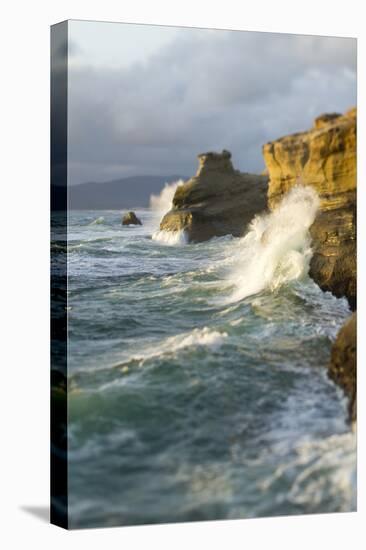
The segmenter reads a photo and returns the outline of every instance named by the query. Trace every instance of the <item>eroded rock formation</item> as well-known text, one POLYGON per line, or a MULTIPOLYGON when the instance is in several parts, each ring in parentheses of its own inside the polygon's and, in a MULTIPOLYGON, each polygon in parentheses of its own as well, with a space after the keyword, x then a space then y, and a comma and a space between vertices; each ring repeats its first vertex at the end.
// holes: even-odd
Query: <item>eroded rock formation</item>
POLYGON ((357 316, 355 312, 341 328, 333 345, 331 353, 331 360, 328 369, 328 374, 336 383, 342 387, 349 398, 349 417, 352 421, 356 420, 356 404, 357 400, 356 375, 356 351, 357 329, 357 316))
POLYGON ((160 225, 160 230, 171 231, 178 231, 184 229, 189 241, 198 242, 207 240, 212 237, 230 234, 234 236, 241 236, 245 231, 247 225, 255 214, 265 209, 267 204, 267 193, 268 177, 246 173, 242 173, 234 169, 231 160, 231 153, 225 150, 220 153, 209 152, 199 155, 199 167, 195 176, 177 188, 173 201, 173 208, 163 218, 160 225))
POLYGON ((290 135, 264 145, 263 154, 269 175, 268 202, 272 209, 290 188, 299 183, 315 187, 321 199, 321 208, 311 229, 314 252, 310 267, 310 275, 324 291, 330 291, 337 297, 346 296, 352 309, 356 309, 356 108, 343 115, 336 113, 322 115, 315 120, 313 128, 309 131, 290 135))

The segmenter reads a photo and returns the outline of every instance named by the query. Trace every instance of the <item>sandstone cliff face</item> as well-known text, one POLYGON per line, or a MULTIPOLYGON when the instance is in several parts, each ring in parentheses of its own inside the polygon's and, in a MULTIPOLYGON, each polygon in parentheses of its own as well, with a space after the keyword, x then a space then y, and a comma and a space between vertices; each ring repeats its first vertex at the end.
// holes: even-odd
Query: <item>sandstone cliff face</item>
POLYGON ((343 115, 335 113, 323 115, 317 118, 312 129, 306 132, 290 135, 264 145, 263 150, 264 159, 269 173, 268 203, 272 209, 285 193, 297 183, 314 186, 321 199, 320 211, 311 229, 314 252, 310 268, 310 275, 323 290, 330 291, 337 297, 346 296, 352 309, 356 309, 356 108, 343 115))
POLYGON ((338 333, 336 340, 332 348, 331 359, 328 370, 329 377, 342 387, 349 398, 349 419, 353 421, 356 420, 356 398, 357 394, 356 381, 356 351, 357 329, 357 319, 355 312, 347 321, 338 333))
POLYGON ((173 200, 173 209, 163 217, 160 226, 160 230, 171 231, 176 231, 184 229, 189 241, 194 242, 204 241, 216 236, 228 235, 241 236, 245 231, 247 225, 255 214, 265 209, 267 204, 267 193, 268 177, 264 176, 242 173, 234 169, 231 160, 231 154, 225 150, 221 153, 215 153, 211 152, 199 155, 199 167, 196 175, 183 185, 178 187, 173 200))

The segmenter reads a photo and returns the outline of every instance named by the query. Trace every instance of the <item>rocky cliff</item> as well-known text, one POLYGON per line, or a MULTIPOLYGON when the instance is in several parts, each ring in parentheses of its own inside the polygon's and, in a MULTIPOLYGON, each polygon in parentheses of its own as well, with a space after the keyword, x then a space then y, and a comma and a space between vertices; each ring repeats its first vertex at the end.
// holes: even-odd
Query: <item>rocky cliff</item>
POLYGON ((356 351, 357 329, 357 317, 355 312, 341 328, 333 345, 331 353, 331 359, 328 370, 328 374, 336 383, 342 387, 349 398, 349 419, 352 421, 356 420, 356 398, 357 394, 356 381, 356 351))
POLYGON ((241 236, 245 231, 247 225, 254 215, 265 209, 267 205, 267 197, 268 177, 240 172, 234 169, 231 160, 231 153, 225 150, 220 153, 209 152, 199 155, 199 167, 195 176, 177 188, 173 201, 173 208, 163 218, 160 225, 160 230, 171 231, 178 231, 184 229, 189 241, 196 242, 204 241, 216 236, 231 234, 235 236, 241 236))
POLYGON ((308 131, 287 136, 266 144, 262 149, 269 176, 268 205, 273 208, 285 193, 297 183, 314 186, 322 200, 320 210, 311 229, 314 253, 310 264, 310 275, 324 291, 330 291, 337 297, 346 296, 352 309, 356 309, 356 108, 343 115, 336 113, 322 115, 315 120, 313 128, 308 131))

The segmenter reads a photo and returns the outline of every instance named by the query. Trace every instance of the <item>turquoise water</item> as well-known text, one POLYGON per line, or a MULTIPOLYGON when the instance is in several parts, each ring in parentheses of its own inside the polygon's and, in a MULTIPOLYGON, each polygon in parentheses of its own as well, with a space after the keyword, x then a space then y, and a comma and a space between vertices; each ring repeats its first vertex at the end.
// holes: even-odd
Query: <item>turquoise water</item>
POLYGON ((68 250, 69 412, 69 514, 71 527, 89 527, 349 511, 356 510, 356 438, 346 421, 346 402, 342 393, 326 376, 331 344, 349 311, 347 303, 323 292, 306 276, 233 302, 233 261, 240 270, 241 241, 226 237, 199 244, 169 246, 151 238, 159 223, 154 212, 146 209, 135 211, 144 224, 140 227, 122 227, 120 211, 70 212, 68 250))

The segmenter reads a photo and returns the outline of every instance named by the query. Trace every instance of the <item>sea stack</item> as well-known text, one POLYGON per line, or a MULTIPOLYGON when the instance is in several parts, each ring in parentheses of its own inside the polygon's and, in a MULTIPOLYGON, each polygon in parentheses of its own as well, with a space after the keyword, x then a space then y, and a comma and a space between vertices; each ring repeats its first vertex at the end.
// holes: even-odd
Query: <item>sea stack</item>
POLYGON ((122 219, 122 225, 142 225, 142 223, 140 219, 136 216, 135 212, 131 211, 130 211, 124 215, 122 219))
POLYGON ((173 201, 173 207, 163 218, 160 225, 160 229, 166 231, 177 231, 184 230, 189 242, 198 242, 205 241, 213 237, 218 237, 226 235, 242 236, 253 216, 266 208, 267 196, 268 176, 242 173, 234 169, 229 151, 224 150, 220 153, 209 152, 198 155, 199 166, 196 175, 177 188, 173 201))
POLYGON ((284 194, 297 184, 312 185, 317 191, 321 200, 320 210, 310 230, 313 241, 313 255, 310 266, 310 275, 324 291, 329 291, 338 297, 346 296, 352 310, 356 310, 356 109, 354 108, 343 115, 337 113, 325 114, 316 118, 312 129, 284 137, 263 146, 264 159, 269 173, 268 202, 270 208, 274 208, 284 194))

